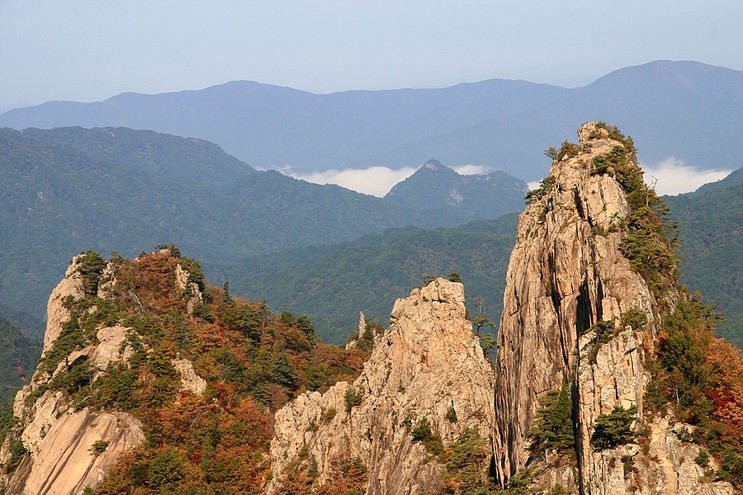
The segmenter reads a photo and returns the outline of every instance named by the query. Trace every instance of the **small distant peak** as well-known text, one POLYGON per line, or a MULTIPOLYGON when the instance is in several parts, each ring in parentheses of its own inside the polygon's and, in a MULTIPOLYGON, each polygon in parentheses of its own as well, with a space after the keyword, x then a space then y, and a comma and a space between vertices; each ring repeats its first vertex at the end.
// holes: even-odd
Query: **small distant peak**
POLYGON ((430 170, 437 170, 444 167, 444 166, 440 161, 433 159, 429 159, 423 166, 423 168, 430 170))

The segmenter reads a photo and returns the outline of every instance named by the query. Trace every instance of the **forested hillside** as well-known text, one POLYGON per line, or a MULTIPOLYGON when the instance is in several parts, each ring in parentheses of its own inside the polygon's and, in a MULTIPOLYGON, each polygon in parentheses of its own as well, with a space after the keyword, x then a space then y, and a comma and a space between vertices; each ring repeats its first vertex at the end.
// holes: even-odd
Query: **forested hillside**
MULTIPOLYGON (((516 214, 495 220, 476 222, 461 227, 430 230, 415 229, 393 230, 366 236, 351 242, 323 248, 303 249, 250 258, 238 264, 213 268, 219 281, 228 279, 232 292, 253 300, 267 300, 276 308, 308 315, 323 338, 331 342, 342 342, 358 328, 358 312, 363 311, 366 317, 384 323, 389 318, 390 302, 406 295, 411 287, 423 285, 425 277, 434 275, 446 277, 454 272, 459 274, 466 288, 468 309, 473 316, 487 316, 496 324, 501 312, 505 276, 509 254, 515 238, 516 214)), ((487 326, 483 330, 494 333, 494 326, 487 326)))
MULTIPOLYGON (((70 277, 80 274, 84 292, 61 301, 70 318, 59 323, 59 335, 45 353, 23 402, 29 408, 38 400, 57 400, 57 406, 71 415, 130 415, 147 436, 142 445, 128 447, 97 489, 87 488, 84 493, 112 494, 127 493, 197 493, 201 494, 260 493, 270 473, 268 451, 275 411, 303 391, 324 390, 338 381, 356 378, 369 350, 345 350, 319 342, 309 321, 290 314, 275 315, 265 304, 248 304, 223 291, 206 285, 197 261, 183 257, 175 247, 129 260, 116 256, 109 264, 93 250, 77 258, 70 277), (102 328, 123 330, 121 347, 114 348, 109 361, 101 370, 93 349, 104 345, 99 336, 102 328), (190 379, 180 371, 184 362, 191 371, 190 379)), ((12 477, 25 455, 28 464, 43 466, 47 456, 54 465, 61 450, 81 449, 87 463, 115 448, 111 437, 100 438, 91 446, 74 440, 96 425, 87 423, 69 437, 55 436, 57 450, 39 452, 19 430, 17 421, 14 429, 3 423, 0 434, 12 436, 15 449, 4 466, 3 475, 12 477)), ((45 431, 35 439, 41 443, 45 431)))
POLYGON ((706 187, 695 193, 666 198, 674 218, 679 222, 682 242, 681 251, 681 279, 692 290, 699 290, 704 294, 706 302, 716 305, 725 319, 718 324, 718 334, 743 349, 743 223, 743 190, 742 173, 739 169, 724 180, 706 187))
MULTIPOLYGON (((0 130, 0 195, 4 198, 0 215, 0 303, 43 319, 48 294, 73 255, 93 247, 100 252, 134 256, 145 246, 151 248, 162 243, 173 243, 211 264, 297 247, 338 243, 392 227, 456 225, 480 218, 493 218, 522 208, 524 183, 509 177, 489 175, 479 193, 499 200, 483 200, 460 187, 464 201, 438 209, 429 204, 416 207, 358 193, 334 185, 321 186, 287 177, 273 171, 259 172, 223 152, 218 146, 204 141, 122 128, 63 128, 51 130, 0 130)), ((444 166, 439 172, 458 182, 462 177, 444 166)))
POLYGON ((41 342, 33 337, 29 337, 15 324, 0 316, 0 404, 13 397, 15 393, 32 375, 40 354, 41 342))

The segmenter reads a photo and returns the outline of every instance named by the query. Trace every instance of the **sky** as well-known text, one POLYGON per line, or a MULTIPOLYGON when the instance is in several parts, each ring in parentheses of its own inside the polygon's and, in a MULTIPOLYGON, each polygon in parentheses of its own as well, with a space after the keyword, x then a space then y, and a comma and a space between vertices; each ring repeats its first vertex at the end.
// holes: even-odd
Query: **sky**
POLYGON ((743 70, 743 28, 743 1, 625 0, 489 0, 326 1, 190 0, 0 0, 0 110, 54 100, 99 101, 123 92, 156 93, 202 88, 234 80, 251 80, 321 93, 355 89, 378 89, 439 87, 494 78, 520 79, 580 86, 613 70, 658 59, 689 60, 743 70))

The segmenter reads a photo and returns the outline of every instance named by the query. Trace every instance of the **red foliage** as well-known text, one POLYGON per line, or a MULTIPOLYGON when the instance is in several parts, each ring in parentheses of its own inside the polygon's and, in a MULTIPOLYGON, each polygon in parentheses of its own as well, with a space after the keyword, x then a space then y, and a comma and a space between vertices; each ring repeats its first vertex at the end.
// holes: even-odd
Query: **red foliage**
MULTIPOLYGON (((354 379, 360 371, 367 353, 357 350, 348 351, 317 342, 301 330, 272 315, 265 304, 249 304, 233 298, 218 289, 209 289, 210 299, 202 313, 207 319, 186 316, 187 295, 176 286, 175 270, 179 259, 167 251, 142 256, 132 262, 120 261, 117 266, 115 296, 128 315, 145 349, 132 395, 138 406, 131 412, 143 420, 148 438, 147 444, 123 459, 96 491, 101 494, 131 494, 168 492, 185 493, 194 488, 194 493, 261 493, 270 469, 268 451, 272 434, 274 412, 302 391, 326 388, 337 381, 354 379), (203 397, 179 390, 179 378, 169 362, 176 357, 190 360, 199 376, 207 380, 208 387, 203 397), (168 480, 166 484, 155 486, 163 480, 168 480)), ((345 460, 335 460, 333 473, 334 487, 358 487, 366 473, 361 465, 345 460)))
POLYGON ((707 362, 710 367, 712 375, 712 385, 708 390, 707 395, 712 400, 714 407, 713 413, 716 419, 724 425, 723 433, 725 442, 734 445, 738 448, 743 447, 743 358, 740 350, 721 339, 713 339, 709 347, 707 362))

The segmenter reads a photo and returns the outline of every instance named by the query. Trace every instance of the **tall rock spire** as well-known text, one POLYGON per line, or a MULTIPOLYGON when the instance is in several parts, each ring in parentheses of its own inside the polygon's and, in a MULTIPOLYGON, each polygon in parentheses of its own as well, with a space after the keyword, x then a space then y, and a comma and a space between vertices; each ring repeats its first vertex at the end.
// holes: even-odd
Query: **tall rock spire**
MULTIPOLYGON (((547 467, 541 481, 570 487, 570 491, 585 494, 624 493, 632 484, 643 494, 677 482, 681 474, 677 453, 668 452, 674 436, 666 426, 646 416, 643 398, 651 376, 647 365, 658 337, 660 308, 679 297, 673 281, 676 276, 675 258, 664 236, 647 240, 661 255, 646 259, 627 240, 644 207, 653 215, 652 206, 658 197, 642 183, 642 172, 635 159, 633 142, 610 125, 588 122, 578 129, 579 144, 565 143, 561 150, 546 151, 554 159, 549 176, 528 196, 530 203, 520 218, 516 242, 509 265, 497 346, 494 447, 497 478, 502 484, 526 467, 543 462, 550 452, 534 450, 532 430, 538 422, 540 405, 548 393, 569 386, 572 405, 571 418, 575 457, 560 469, 547 467), (623 460, 632 459, 640 450, 629 427, 645 420, 656 437, 649 439, 654 455, 662 460, 650 463, 643 477, 624 472, 623 460), (628 418, 628 438, 620 445, 597 446, 597 429, 602 421, 620 416, 628 418)), ((694 464, 689 475, 690 480, 703 472, 694 464)))
POLYGON ((516 242, 508 269, 503 313, 499 327, 496 396, 496 415, 498 427, 495 434, 497 469, 502 478, 507 478, 527 462, 527 434, 533 421, 539 398, 547 391, 560 388, 563 381, 570 380, 576 361, 579 336, 599 320, 618 318, 624 310, 637 306, 652 316, 652 301, 647 286, 617 249, 620 237, 617 226, 627 217, 629 210, 626 195, 617 181, 609 174, 591 175, 592 159, 624 144, 608 137, 607 131, 590 122, 579 129, 580 143, 574 148, 564 149, 539 189, 532 193, 530 204, 520 218, 516 242), (607 232, 606 236, 595 235, 597 231, 607 232))

